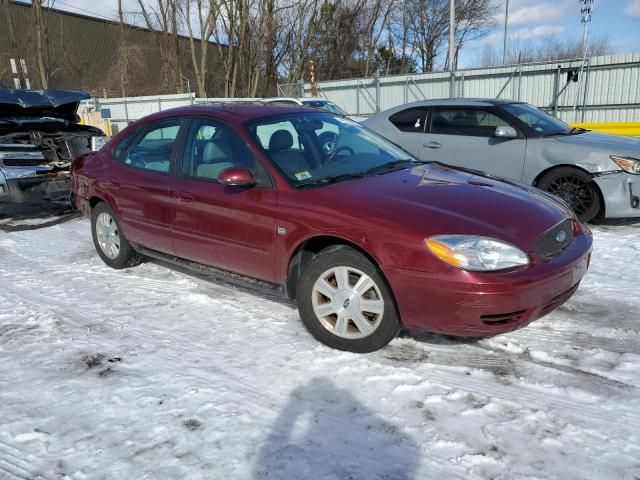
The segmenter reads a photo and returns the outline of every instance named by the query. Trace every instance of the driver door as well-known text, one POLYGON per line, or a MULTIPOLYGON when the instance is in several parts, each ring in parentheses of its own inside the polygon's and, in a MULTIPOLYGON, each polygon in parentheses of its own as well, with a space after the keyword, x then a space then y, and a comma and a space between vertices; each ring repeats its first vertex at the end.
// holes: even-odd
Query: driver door
POLYGON ((435 107, 432 113, 429 132, 424 135, 421 159, 428 160, 437 160, 447 164, 469 168, 520 181, 523 174, 527 141, 523 134, 495 111, 486 108, 470 107, 435 107), (496 138, 494 133, 497 126, 513 126, 519 133, 517 138, 496 138))

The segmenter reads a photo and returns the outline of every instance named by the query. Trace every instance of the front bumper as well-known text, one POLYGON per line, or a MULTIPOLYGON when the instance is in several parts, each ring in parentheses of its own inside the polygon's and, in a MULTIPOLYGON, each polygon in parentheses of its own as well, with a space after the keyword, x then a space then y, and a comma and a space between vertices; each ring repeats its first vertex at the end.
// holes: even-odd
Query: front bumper
POLYGON ((407 328, 457 336, 476 337, 490 336, 518 329, 549 313, 569 299, 576 290, 589 265, 592 241, 590 236, 582 234, 577 236, 572 244, 560 255, 546 262, 540 262, 525 269, 504 273, 489 273, 468 272, 452 268, 444 274, 433 274, 406 269, 392 268, 384 271, 394 293, 403 323, 407 328))
POLYGON ((600 189, 602 193, 605 205, 605 218, 619 218, 640 217, 640 175, 635 175, 624 172, 610 172, 602 175, 594 176, 594 180, 600 189))
POLYGON ((37 171, 32 168, 27 169, 18 167, 0 169, 0 202, 11 202, 20 203, 48 198, 67 196, 71 190, 71 179, 69 171, 37 171))

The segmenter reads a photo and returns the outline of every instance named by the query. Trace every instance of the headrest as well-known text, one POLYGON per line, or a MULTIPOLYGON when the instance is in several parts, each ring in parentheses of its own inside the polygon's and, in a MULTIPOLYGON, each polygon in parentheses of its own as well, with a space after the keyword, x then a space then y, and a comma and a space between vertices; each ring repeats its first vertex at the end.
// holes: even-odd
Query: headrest
POLYGON ((280 151, 288 149, 292 147, 293 143, 293 137, 291 133, 287 130, 278 130, 271 135, 269 142, 269 150, 274 151, 280 151))
POLYGON ((207 141, 204 145, 202 156, 202 163, 215 163, 224 160, 230 160, 231 156, 231 149, 228 143, 223 141, 207 141))

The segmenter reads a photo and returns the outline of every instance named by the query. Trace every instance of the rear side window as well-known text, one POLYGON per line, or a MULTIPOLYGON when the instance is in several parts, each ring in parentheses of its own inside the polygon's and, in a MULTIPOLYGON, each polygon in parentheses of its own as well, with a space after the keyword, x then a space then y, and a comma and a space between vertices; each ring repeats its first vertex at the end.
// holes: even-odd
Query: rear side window
POLYGON ((423 108, 410 108, 396 113, 389 117, 389 121, 397 127, 400 131, 407 132, 421 133, 425 131, 425 126, 427 115, 427 109, 423 108))
POLYGON ((166 121, 148 126, 133 140, 126 150, 126 154, 118 156, 124 164, 132 167, 164 173, 169 173, 170 169, 171 161, 180 129, 181 123, 180 119, 166 121))
POLYGON ((494 135, 496 127, 501 126, 509 126, 509 123, 488 110, 459 108, 457 109, 435 109, 431 123, 431 133, 436 134, 444 134, 468 136, 490 137, 494 135))

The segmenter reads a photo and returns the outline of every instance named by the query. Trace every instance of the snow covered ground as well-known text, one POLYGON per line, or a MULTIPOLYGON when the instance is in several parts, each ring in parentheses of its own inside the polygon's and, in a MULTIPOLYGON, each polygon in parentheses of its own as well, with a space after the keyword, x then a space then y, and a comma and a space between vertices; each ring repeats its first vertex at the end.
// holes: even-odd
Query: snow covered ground
POLYGON ((595 227, 593 267, 574 298, 553 314, 520 331, 477 342, 458 341, 435 335, 403 336, 378 353, 361 356, 333 351, 318 344, 306 333, 293 306, 235 288, 206 281, 151 262, 122 272, 108 269, 94 253, 87 220, 80 219, 38 230, 0 233, 0 479, 174 479, 391 479, 639 479, 640 471, 640 223, 595 227))

